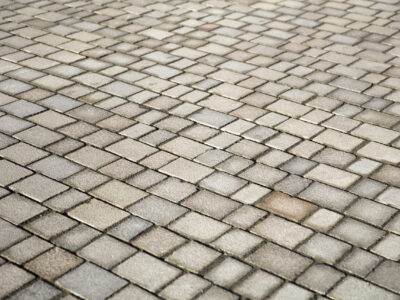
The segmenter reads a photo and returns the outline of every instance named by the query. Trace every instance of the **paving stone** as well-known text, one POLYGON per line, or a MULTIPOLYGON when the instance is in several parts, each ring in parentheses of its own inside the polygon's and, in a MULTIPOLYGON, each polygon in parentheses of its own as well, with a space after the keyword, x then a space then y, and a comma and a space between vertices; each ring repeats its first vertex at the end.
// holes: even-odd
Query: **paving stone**
POLYGON ((125 139, 107 147, 106 150, 114 153, 122 157, 130 160, 136 162, 149 155, 157 151, 155 148, 151 147, 140 142, 135 141, 131 139, 125 139))
POLYGON ((281 285, 282 281, 281 279, 275 276, 261 270, 257 270, 256 272, 251 275, 234 288, 234 291, 245 297, 250 297, 256 299, 262 299, 268 295, 280 285, 281 285))
POLYGON ((229 257, 228 257, 215 267, 205 274, 205 277, 215 283, 224 287, 228 287, 230 286, 248 273, 251 269, 251 267, 243 263, 229 257))
POLYGON ((192 159, 210 149, 210 147, 201 144, 197 142, 191 140, 184 137, 178 137, 164 144, 160 147, 162 149, 173 153, 180 156, 190 159, 192 159))
POLYGON ((389 233, 388 235, 377 244, 373 247, 372 251, 386 258, 396 261, 398 261, 400 254, 399 250, 400 237, 397 235, 389 233))
POLYGON ((213 171, 209 168, 182 158, 178 158, 178 159, 172 162, 160 169, 160 171, 173 176, 190 182, 195 183, 211 173, 213 171))
POLYGON ((27 299, 38 300, 48 300, 52 299, 57 296, 59 296, 62 292, 58 289, 45 282, 41 280, 38 280, 19 291, 11 297, 9 298, 14 300, 16 299, 29 300, 27 299))
POLYGON ((146 300, 154 300, 159 299, 159 298, 134 285, 129 285, 124 288, 112 296, 110 299, 116 300, 117 299, 125 300, 132 299, 137 300, 141 299, 146 300))
POLYGON ((3 250, 24 239, 28 237, 29 235, 27 232, 2 219, 0 219, 0 242, 0 249, 3 250))
POLYGON ((355 220, 350 218, 344 218, 339 225, 336 226, 331 232, 331 234, 348 242, 360 247, 367 248, 373 244, 379 239, 381 238, 384 232, 376 228, 361 222, 355 220), (354 231, 358 233, 357 235, 354 235, 354 231))
POLYGON ((286 173, 264 165, 260 164, 255 164, 255 165, 249 168, 240 174, 240 177, 267 187, 272 187, 273 185, 274 184, 282 179, 286 176, 286 173))
POLYGON ((256 250, 255 252, 248 256, 246 260, 256 266, 278 275, 287 279, 292 280, 305 270, 313 261, 279 246, 271 243, 267 243, 267 244, 256 250))
POLYGON ((312 266, 296 280, 296 282, 314 291, 324 294, 334 286, 338 281, 345 276, 343 273, 339 272, 331 267, 321 264, 315 264, 312 266))
POLYGON ((115 239, 106 235, 104 235, 87 245, 85 247, 78 251, 78 255, 106 269, 110 269, 120 263, 120 262, 133 255, 136 251, 134 248, 115 239))
POLYGON ((149 232, 142 235, 133 241, 133 245, 145 250, 159 257, 163 256, 183 244, 186 240, 180 236, 172 232, 161 227, 157 227, 149 232))
POLYGON ((162 261, 142 252, 139 252, 119 265, 114 270, 115 273, 153 292, 159 289, 177 277, 181 272, 180 270, 162 261))
POLYGON ((145 231, 153 225, 152 223, 135 216, 130 216, 132 217, 127 218, 117 225, 109 229, 108 232, 109 233, 125 241, 129 241, 131 240, 138 235, 145 231))
POLYGON ((200 182, 200 186, 201 186, 210 190, 226 196, 231 194, 235 192, 246 184, 246 181, 222 172, 215 172, 200 182))
POLYGON ((204 242, 208 242, 213 240, 229 229, 229 226, 223 223, 210 218, 199 214, 194 212, 190 212, 178 220, 169 227, 176 231, 193 238, 204 242))
POLYGON ((14 136, 28 143, 38 147, 41 148, 54 142, 60 140, 64 137, 63 135, 40 126, 35 126, 28 129, 18 133, 18 134, 14 136))
POLYGON ((316 165, 316 163, 310 160, 308 160, 298 157, 294 157, 279 168, 287 172, 298 175, 302 175, 304 174, 316 165))
POLYGON ((363 250, 359 248, 355 248, 340 262, 339 267, 344 270, 353 274, 360 275, 358 276, 365 277, 369 273, 381 262, 382 258, 367 251, 363 250))
POLYGON ((133 214, 140 216, 140 217, 155 223, 159 225, 166 225, 185 213, 187 209, 163 199, 155 196, 149 196, 141 201, 130 206, 128 210, 133 214))
POLYGON ((235 118, 231 116, 223 114, 219 112, 207 109, 202 109, 202 110, 195 113, 190 116, 189 119, 204 125, 210 126, 214 128, 220 128, 235 120, 235 118))
POLYGON ((56 282, 61 286, 70 290, 75 294, 81 297, 92 299, 104 299, 106 298, 122 287, 127 284, 127 282, 111 273, 104 270, 93 264, 86 262, 74 270, 73 270, 62 277, 56 282))
POLYGON ((38 275, 48 280, 53 280, 59 277, 74 268, 81 264, 83 261, 82 259, 58 247, 54 247, 48 251, 29 262, 24 266, 29 270, 38 275))
POLYGON ((262 242, 262 239, 254 235, 250 234, 245 231, 239 229, 235 229, 225 234, 215 241, 213 244, 225 252, 233 254, 237 256, 243 256, 247 253, 253 249, 262 242))
POLYGON ((376 298, 383 299, 397 299, 398 296, 390 292, 357 278, 351 276, 347 276, 344 280, 329 293, 330 296, 341 299, 359 299, 360 296, 364 299, 378 299, 376 298))
POLYGON ((308 291, 290 283, 285 283, 279 290, 278 288, 277 292, 270 298, 275 300, 280 299, 312 299, 313 295, 312 293, 308 291))
POLYGON ((80 205, 68 212, 68 215, 99 230, 104 230, 114 224, 120 221, 125 218, 130 214, 122 210, 95 199, 92 199, 88 202, 80 205))
POLYGON ((5 197, 0 200, 0 216, 5 219, 15 224, 19 224, 24 222, 46 211, 46 208, 25 197, 21 196, 17 194, 13 193, 5 197))
POLYGON ((213 286, 209 289, 198 298, 198 300, 214 299, 229 300, 234 300, 239 299, 239 297, 229 292, 224 289, 220 288, 216 286, 213 286))
POLYGON ((33 280, 34 276, 22 269, 10 263, 6 263, 0 267, 0 274, 3 276, 0 276, 0 285, 1 289, 0 296, 4 297, 21 287, 25 284, 33 280))
POLYGON ((317 207, 312 204, 299 199, 295 198, 283 193, 275 192, 264 200, 258 203, 257 202, 257 206, 266 210, 297 222, 304 218, 308 215, 312 213, 317 207))
POLYGON ((154 170, 147 169, 135 175, 131 178, 127 180, 128 183, 132 185, 141 189, 146 189, 160 182, 166 178, 167 178, 167 176, 158 172, 154 170))
POLYGON ((203 279, 192 274, 185 274, 176 280, 160 292, 160 295, 168 298, 169 299, 191 299, 196 295, 203 292, 210 284, 210 283, 203 279))
POLYGON ((347 244, 323 234, 317 233, 309 239, 302 245, 298 249, 298 251, 319 261, 325 262, 329 264, 333 264, 339 260, 347 251, 351 249, 351 246, 347 244))
POLYGON ((56 211, 64 212, 66 210, 70 209, 70 208, 79 204, 91 198, 87 195, 74 189, 70 189, 60 194, 45 202, 45 205, 51 208, 56 211))
POLYGON ((143 167, 137 164, 136 164, 124 159, 119 159, 99 169, 99 171, 116 179, 124 179, 139 172, 144 169, 143 168, 143 167))
POLYGON ((200 191, 186 199, 186 200, 182 202, 183 205, 195 211, 197 211, 217 219, 221 219, 236 209, 240 206, 238 203, 233 201, 228 198, 220 196, 214 193, 204 190, 200 190, 200 191))
POLYGON ((320 208, 304 221, 303 224, 310 227, 315 230, 323 232, 327 232, 328 231, 341 220, 343 216, 339 214, 329 210, 322 208, 320 208))
POLYGON ((30 165, 31 168, 52 178, 58 180, 64 179, 69 176, 74 174, 83 169, 82 167, 61 157, 55 155, 51 155, 30 165))
POLYGON ((21 165, 26 165, 48 155, 48 153, 44 151, 34 147, 22 142, 20 142, 4 149, 0 151, 0 156, 4 157, 21 165))
POLYGON ((400 180, 398 176, 400 175, 400 168, 388 165, 383 165, 377 172, 372 175, 372 178, 389 184, 398 187, 400 187, 400 180))
POLYGON ((331 185, 342 189, 346 189, 356 181, 360 176, 347 172, 343 171, 339 169, 328 166, 329 165, 320 164, 307 173, 306 172, 305 177, 331 185))
POLYGON ((23 100, 21 100, 8 104, 1 107, 2 110, 7 112, 20 118, 25 118, 25 117, 33 115, 40 112, 44 111, 45 109, 39 105, 23 100))
POLYGON ((386 162, 392 164, 396 164, 400 162, 400 150, 384 145, 376 143, 377 142, 369 142, 369 143, 357 151, 357 154, 382 162, 386 162))
POLYGON ((141 199, 148 194, 136 188, 116 180, 112 180, 90 192, 90 194, 97 198, 101 199, 114 205, 121 208, 124 208, 136 202, 141 199))
POLYGON ((227 151, 237 155, 242 156, 249 159, 253 159, 263 153, 267 150, 268 150, 268 147, 259 144, 248 140, 243 139, 228 148, 227 151))

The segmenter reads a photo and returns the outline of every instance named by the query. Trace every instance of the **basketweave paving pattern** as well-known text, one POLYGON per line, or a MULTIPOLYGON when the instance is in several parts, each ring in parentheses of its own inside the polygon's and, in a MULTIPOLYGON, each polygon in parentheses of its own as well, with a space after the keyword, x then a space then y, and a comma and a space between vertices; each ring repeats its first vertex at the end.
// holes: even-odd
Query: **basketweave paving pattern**
POLYGON ((176 0, 1 0, 0 10, 0 298, 19 299, 276 299, 400 299, 400 0, 305 1, 287 0, 190 1, 176 0))

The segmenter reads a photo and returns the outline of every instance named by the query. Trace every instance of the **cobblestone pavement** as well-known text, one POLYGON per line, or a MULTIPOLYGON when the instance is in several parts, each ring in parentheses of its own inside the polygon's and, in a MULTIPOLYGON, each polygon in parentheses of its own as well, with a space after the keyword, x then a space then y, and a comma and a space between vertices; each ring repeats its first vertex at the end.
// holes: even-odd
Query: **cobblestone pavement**
POLYGON ((400 299, 400 0, 296 1, 140 0, 0 0, 0 298, 21 299, 199 299, 357 299, 367 300, 400 299))

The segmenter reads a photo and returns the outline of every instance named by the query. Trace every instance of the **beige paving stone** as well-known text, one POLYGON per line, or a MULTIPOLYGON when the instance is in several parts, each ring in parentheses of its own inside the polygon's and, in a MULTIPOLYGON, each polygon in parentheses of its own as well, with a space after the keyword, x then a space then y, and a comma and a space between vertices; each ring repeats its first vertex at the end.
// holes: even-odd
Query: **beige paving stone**
POLYGON ((6 263, 0 267, 0 274, 2 274, 0 281, 0 285, 1 289, 0 296, 5 297, 12 292, 16 290, 24 285, 34 279, 34 276, 23 269, 14 265, 10 263, 6 263))
POLYGON ((142 252, 139 252, 113 269, 115 273, 151 291, 156 291, 179 275, 182 271, 162 261, 142 252))
POLYGON ((286 121, 277 126, 276 129, 281 130, 290 134, 301 137, 302 138, 309 139, 316 135, 318 133, 322 131, 323 129, 322 127, 309 123, 302 121, 294 119, 290 119, 286 121))
POLYGON ((369 142, 369 143, 357 151, 357 154, 376 160, 383 162, 387 162, 393 164, 397 164, 400 160, 400 150, 384 145, 374 142, 369 142))
POLYGON ((178 137, 164 144, 160 147, 162 149, 173 153, 179 156, 186 157, 184 158, 192 159, 197 156, 212 148, 202 144, 189 139, 184 137, 178 137))
POLYGON ((156 149, 145 144, 131 139, 125 139, 107 147, 106 150, 107 150, 129 160, 136 162, 149 155, 157 151, 156 149))
POLYGON ((265 199, 257 203, 256 206, 271 212, 292 220, 298 222, 303 219, 317 209, 317 206, 308 202, 302 200, 288 195, 280 192, 276 192, 269 196, 265 199))
POLYGON ((363 142, 363 140, 334 130, 328 129, 317 135, 313 140, 315 142, 335 148, 343 151, 350 152, 352 151, 363 142))
POLYGON ((167 174, 181 179, 193 183, 195 183, 213 172, 212 169, 190 161, 183 158, 179 158, 173 161, 160 169, 160 171, 167 174))
POLYGON ((331 185, 339 188, 346 189, 356 181, 359 179, 359 176, 330 166, 322 164, 320 164, 307 173, 306 172, 305 177, 331 185))
POLYGON ((68 215, 99 230, 103 230, 129 216, 127 212, 107 204, 96 199, 91 199, 89 202, 82 204, 68 212, 68 215))
POLYGON ((124 208, 138 201, 148 195, 147 193, 132 186, 116 180, 112 180, 91 191, 90 194, 97 198, 101 199, 116 206, 120 208, 124 208))

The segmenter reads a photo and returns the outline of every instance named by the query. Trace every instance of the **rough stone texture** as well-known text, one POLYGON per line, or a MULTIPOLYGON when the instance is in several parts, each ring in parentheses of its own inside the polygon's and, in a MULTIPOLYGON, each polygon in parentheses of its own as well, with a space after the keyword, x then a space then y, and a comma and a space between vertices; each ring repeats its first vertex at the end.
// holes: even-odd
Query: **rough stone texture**
POLYGON ((341 1, 214 0, 138 1, 131 0, 41 1, 1 0, 0 8, 0 298, 23 299, 207 299, 398 299, 400 244, 400 51, 399 0, 341 1))

